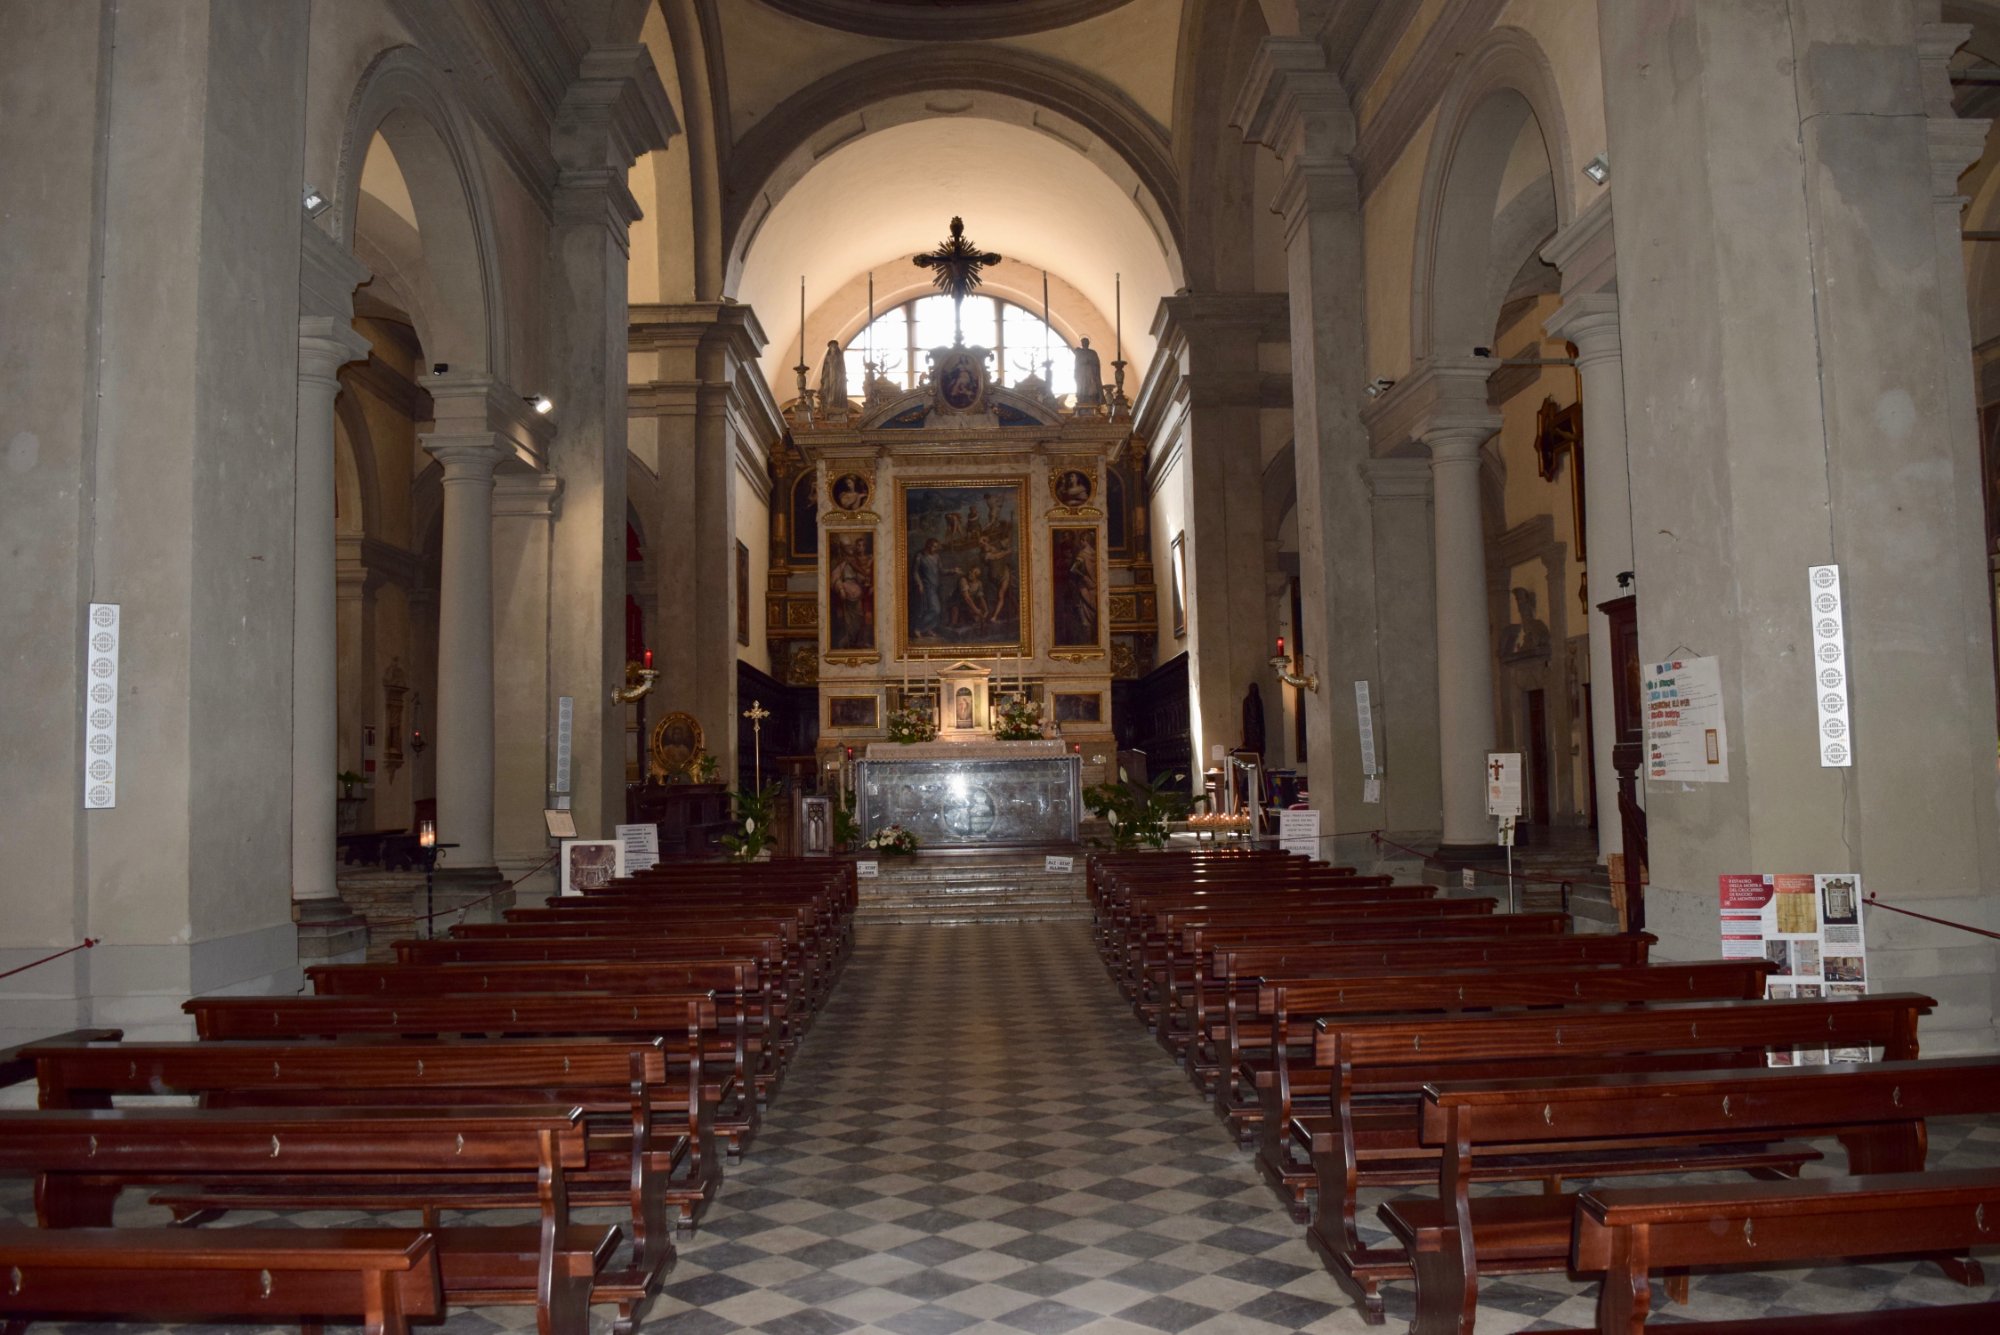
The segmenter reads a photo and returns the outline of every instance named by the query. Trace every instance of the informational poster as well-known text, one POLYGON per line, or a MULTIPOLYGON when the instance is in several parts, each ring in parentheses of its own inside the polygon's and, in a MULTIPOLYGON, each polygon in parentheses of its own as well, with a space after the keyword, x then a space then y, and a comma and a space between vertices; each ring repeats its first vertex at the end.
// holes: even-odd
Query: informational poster
MULTIPOLYGON (((1826 874, 1732 874, 1719 877, 1719 907, 1722 954, 1725 958, 1768 958, 1777 968, 1767 983, 1767 996, 1778 999, 1860 995, 1867 991, 1864 933, 1860 909, 1860 878, 1850 873, 1826 874)), ((1801 1049, 1772 1055, 1772 1065, 1823 1064, 1828 1061, 1868 1061, 1869 1055, 1865 1048, 1801 1049)))
POLYGON ((622 858, 621 876, 656 866, 659 861, 659 829, 656 823, 616 825, 613 832, 621 846, 622 858))
POLYGON ((1279 843, 1282 851, 1314 858, 1318 856, 1320 836, 1320 812, 1310 809, 1290 809, 1279 812, 1279 843))
POLYGON ((1501 818, 1518 817, 1522 810, 1522 758, 1520 753, 1489 753, 1486 758, 1487 815, 1501 818))
POLYGON ((1728 778, 1727 744, 1718 659, 1708 657, 1671 660, 1653 664, 1645 680, 1646 708, 1647 775, 1653 781, 1726 782, 1728 778))

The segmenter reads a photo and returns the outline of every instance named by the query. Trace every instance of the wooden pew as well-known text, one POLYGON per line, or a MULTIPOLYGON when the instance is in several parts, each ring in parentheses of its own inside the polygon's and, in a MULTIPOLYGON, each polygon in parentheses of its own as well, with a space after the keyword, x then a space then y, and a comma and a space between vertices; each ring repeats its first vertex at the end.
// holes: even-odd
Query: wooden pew
MULTIPOLYGON (((674 1259, 667 1213, 692 1226, 721 1181, 711 1103, 704 1095, 699 1064, 677 1076, 669 1071, 661 1042, 580 1038, 563 1041, 491 1040, 477 1043, 408 1041, 171 1042, 35 1048, 44 1108, 105 1108, 120 1094, 197 1095, 207 1107, 363 1106, 448 1108, 556 1103, 584 1108, 593 1160, 570 1169, 570 1194, 575 1203, 628 1208, 640 1268, 663 1271, 674 1259)), ((418 1183, 407 1208, 487 1208, 523 1202, 519 1184, 493 1189, 458 1182, 418 1183)), ((317 1191, 286 1201, 306 1209, 317 1191)))
POLYGON ((444 1307, 437 1250, 430 1233, 406 1229, 150 1228, 50 1229, 0 1225, 0 1314, 10 1335, 31 1322, 95 1317, 149 1320, 261 1320, 281 1315, 316 1324, 326 1316, 359 1318, 369 1335, 406 1335, 410 1318, 442 1318, 444 1307))
MULTIPOLYGON (((1415 1184, 1435 1179, 1443 1149, 1422 1139, 1423 1088, 1434 1083, 1761 1066, 1766 1052, 1808 1046, 1881 1047, 1887 1060, 1912 1060, 1917 1054, 1917 1020, 1936 1003, 1913 993, 1848 998, 1701 1002, 1445 1016, 1323 1017, 1316 1022, 1311 1066, 1296 1065, 1280 1047, 1271 1068, 1256 1077, 1265 1112, 1257 1150, 1260 1169, 1280 1192, 1299 1149, 1306 1151, 1317 1185, 1309 1240, 1370 1321, 1381 1317, 1380 1282, 1409 1278, 1409 1259, 1401 1249, 1364 1249, 1354 1223, 1360 1186, 1415 1184)), ((1671 1163, 1703 1168, 1786 1168, 1812 1156, 1787 1147, 1770 1156, 1727 1147, 1716 1155, 1675 1150, 1671 1163)), ((1655 1171, 1659 1156, 1634 1152, 1591 1162, 1590 1171, 1605 1174, 1655 1171)), ((1495 1177, 1545 1178, 1539 1164, 1490 1164, 1495 1177)))
MULTIPOLYGON (((1759 999, 1775 966, 1766 959, 1669 962, 1642 966, 1591 965, 1411 972, 1360 969, 1320 978, 1275 977, 1263 979, 1249 1008, 1231 1004, 1207 1036, 1227 1074, 1218 1084, 1215 1097, 1216 1113, 1242 1141, 1255 1137, 1263 1111, 1253 1091, 1277 1061, 1275 1050, 1311 1043, 1320 1017, 1375 1013, 1474 1012, 1502 1007, 1540 1007, 1693 1000, 1759 999)), ((1285 1182, 1293 1202, 1301 1202, 1314 1181, 1308 1167, 1285 1182)))
MULTIPOLYGON (((450 1301, 469 1304, 534 1304, 540 1335, 586 1335, 593 1284, 622 1239, 619 1227, 575 1224, 569 1218, 567 1173, 587 1159, 581 1109, 526 1109, 156 1109, 0 1111, 0 1172, 35 1175, 38 1220, 49 1229, 111 1227, 114 1202, 124 1187, 267 1183, 325 1186, 338 1205, 359 1209, 408 1209, 410 1178, 518 1181, 530 1187, 537 1223, 431 1228, 445 1292, 450 1301)), ((628 1335, 649 1295, 610 1294, 621 1303, 620 1335, 628 1335)))
POLYGON ((777 1077, 776 1063, 761 1033, 750 1033, 741 999, 727 999, 719 1009, 711 992, 618 995, 485 993, 389 998, 319 996, 194 998, 182 1007, 195 1020, 197 1036, 208 1041, 260 1041, 373 1037, 410 1039, 602 1037, 662 1042, 671 1072, 686 1072, 691 1052, 699 1052, 705 1101, 712 1105, 715 1134, 727 1142, 729 1158, 736 1159, 747 1149, 759 1125, 762 1100, 777 1077))
POLYGON ((1175 1042, 1199 1091, 1210 1095, 1223 1070, 1207 1038, 1214 1018, 1225 1014, 1232 1000, 1241 1007, 1255 1007, 1263 978, 1305 978, 1337 976, 1357 969, 1418 967, 1435 970, 1487 967, 1512 968, 1592 964, 1633 966, 1646 964, 1654 938, 1647 934, 1579 935, 1553 937, 1447 938, 1262 946, 1213 946, 1198 932, 1188 947, 1194 970, 1186 986, 1177 988, 1167 1005, 1182 1018, 1170 1022, 1169 1039, 1175 1042))
MULTIPOLYGON (((1605 1271, 1595 1329, 1605 1335, 1638 1335, 1646 1328, 1652 1272, 1673 1268, 1729 1265, 1765 1267, 1794 1261, 1835 1257, 1939 1254, 1992 1245, 2000 1224, 2000 1169, 1869 1174, 1844 1178, 1684 1187, 1593 1189, 1579 1197, 1572 1257, 1578 1271, 1605 1271)), ((1677 1324, 1672 1329, 1703 1335, 1987 1335, 2000 1323, 2000 1304, 1989 1302, 1954 1306, 1677 1324)))

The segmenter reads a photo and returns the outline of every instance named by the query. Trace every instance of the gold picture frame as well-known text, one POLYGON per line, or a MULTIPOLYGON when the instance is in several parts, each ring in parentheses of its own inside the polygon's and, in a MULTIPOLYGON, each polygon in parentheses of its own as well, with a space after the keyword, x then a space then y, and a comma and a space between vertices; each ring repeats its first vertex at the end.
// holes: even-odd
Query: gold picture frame
POLYGON ((1018 476, 897 479, 896 486, 896 577, 901 583, 895 629, 899 656, 907 659, 1029 657, 1033 655, 1032 586, 1034 560, 1030 542, 1028 477, 1018 476), (967 613, 960 574, 980 565, 980 581, 989 606, 1011 599, 1013 614, 1009 620, 986 619, 986 627, 1003 633, 987 635, 972 633, 950 635, 948 615, 956 599, 962 615, 976 615, 977 601, 967 613), (921 575, 914 562, 930 556, 931 573, 921 575), (999 499, 1005 498, 1006 515, 995 513, 999 499), (988 571, 993 571, 993 589, 984 589, 988 571), (941 546, 938 552, 928 550, 934 540, 941 546))

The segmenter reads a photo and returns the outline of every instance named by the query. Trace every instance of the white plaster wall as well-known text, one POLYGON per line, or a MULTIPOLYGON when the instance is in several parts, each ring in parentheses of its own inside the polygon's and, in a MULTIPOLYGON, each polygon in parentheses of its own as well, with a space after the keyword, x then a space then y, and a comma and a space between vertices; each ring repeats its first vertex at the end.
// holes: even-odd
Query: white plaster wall
POLYGON ((1435 111, 1363 203, 1364 282, 1367 330, 1367 376, 1401 379, 1411 368, 1411 294, 1417 213, 1426 160, 1436 128, 1435 111))
POLYGON ((1572 180, 1557 185, 1568 191, 1576 212, 1588 206, 1604 188, 1583 175, 1580 168, 1605 149, 1608 142, 1605 124, 1603 79, 1596 5, 1575 0, 1513 0, 1501 14, 1500 23, 1521 28, 1534 38, 1550 61, 1564 117, 1571 162, 1577 170, 1572 180))

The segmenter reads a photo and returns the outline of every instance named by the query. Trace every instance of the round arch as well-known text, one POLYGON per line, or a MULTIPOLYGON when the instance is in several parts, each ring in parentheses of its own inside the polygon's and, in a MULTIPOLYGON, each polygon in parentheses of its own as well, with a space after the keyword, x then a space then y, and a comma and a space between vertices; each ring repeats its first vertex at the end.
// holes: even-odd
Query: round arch
POLYGON ((734 151, 722 210, 725 291, 735 292, 750 246, 766 214, 833 148, 908 122, 941 117, 995 120, 1027 127, 1061 140, 1131 195, 1154 229, 1176 283, 1183 281, 1185 236, 1179 209, 1178 179, 1166 135, 1125 93, 1030 52, 987 46, 952 45, 925 52, 919 61, 900 51, 858 62, 793 94, 760 120, 734 151), (1052 126, 1050 112, 1065 123, 1052 126))
POLYGON ((335 479, 338 519, 336 530, 340 534, 366 537, 380 537, 381 493, 372 437, 364 414, 350 392, 342 392, 335 399, 335 479))
POLYGON ((1536 40, 1519 27, 1494 28, 1468 53, 1440 104, 1419 200, 1412 281, 1411 339, 1413 360, 1420 364, 1435 356, 1463 357, 1490 340, 1498 308, 1488 279, 1500 247, 1496 244, 1498 196, 1513 148, 1530 126, 1538 133, 1549 170, 1555 228, 1568 224, 1574 209, 1569 191, 1558 187, 1574 172, 1567 130, 1552 65, 1536 40))
POLYGON ((464 370, 500 371, 505 327, 499 276, 499 250, 490 193, 473 149, 469 122, 446 92, 450 77, 417 47, 401 46, 384 51, 370 65, 356 86, 343 130, 333 212, 335 238, 352 248, 356 238, 363 166, 371 143, 379 132, 402 170, 421 233, 427 324, 424 337, 426 355, 464 370))

